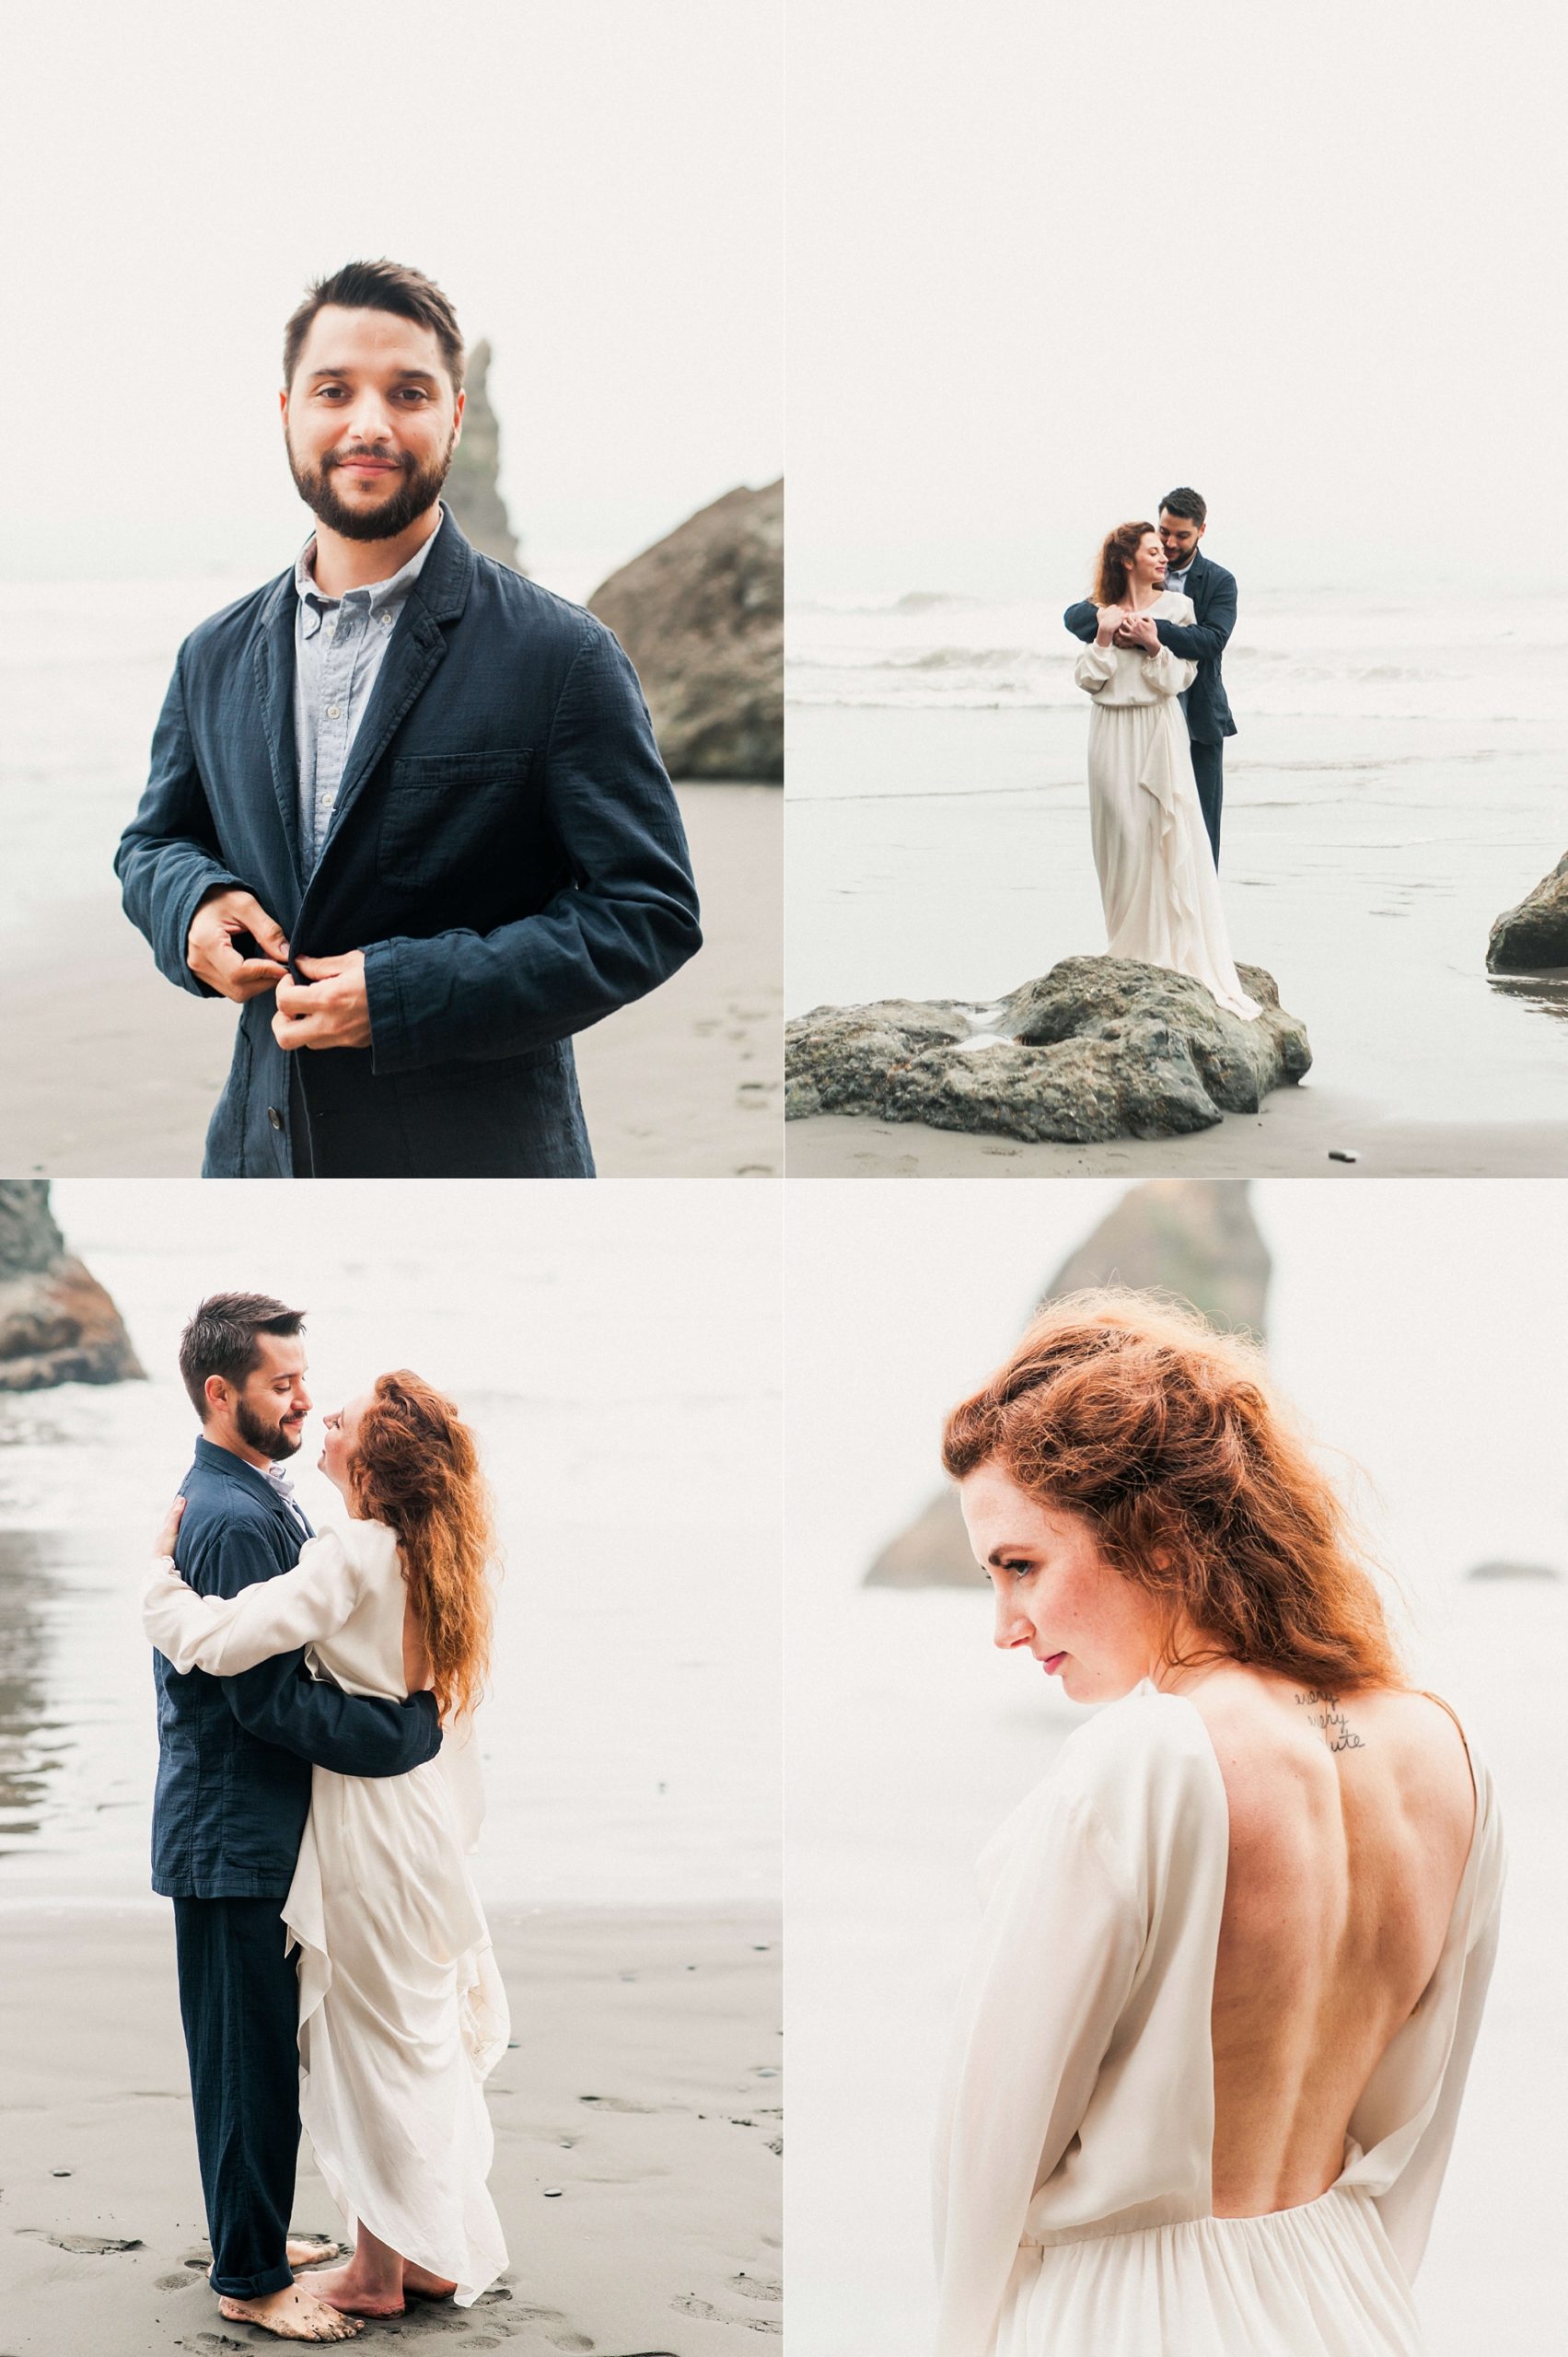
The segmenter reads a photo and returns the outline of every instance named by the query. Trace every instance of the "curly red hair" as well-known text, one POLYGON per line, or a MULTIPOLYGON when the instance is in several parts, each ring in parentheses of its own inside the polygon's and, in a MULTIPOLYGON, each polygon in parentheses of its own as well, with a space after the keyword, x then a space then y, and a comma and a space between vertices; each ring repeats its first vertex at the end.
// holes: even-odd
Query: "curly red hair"
POLYGON ((1185 1621, 1202 1641, 1182 1655, 1167 1638, 1167 1662, 1227 1656, 1331 1693, 1405 1684, 1377 1589, 1353 1538, 1345 1507, 1272 1391, 1256 1345, 1213 1330, 1193 1311, 1133 1294, 1100 1290, 1050 1305, 990 1382, 950 1411, 944 1433, 943 1461, 955 1480, 993 1461, 1026 1493, 1086 1516, 1109 1565, 1163 1605, 1171 1631, 1185 1621))
POLYGON ((380 1376, 357 1428, 351 1475, 355 1502, 368 1517, 389 1526, 398 1538, 411 1603, 429 1656, 433 1688, 443 1720, 472 1708, 480 1697, 488 1666, 493 1615, 490 1569, 497 1558, 490 1502, 472 1435, 449 1399, 408 1369, 380 1376))
POLYGON ((1148 521, 1120 524, 1104 539, 1098 559, 1092 598, 1096 606, 1120 605, 1127 598, 1132 559, 1143 538, 1158 528, 1148 521))

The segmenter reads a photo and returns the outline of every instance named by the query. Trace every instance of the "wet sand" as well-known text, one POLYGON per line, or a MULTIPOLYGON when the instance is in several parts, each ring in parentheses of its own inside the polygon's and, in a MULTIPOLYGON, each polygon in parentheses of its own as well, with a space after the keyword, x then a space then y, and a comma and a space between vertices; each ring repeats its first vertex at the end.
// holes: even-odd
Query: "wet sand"
MULTIPOLYGON (((780 2079, 778 1932, 774 1923, 739 1909, 723 1915, 547 1911, 492 1918, 517 2039, 488 2083, 497 2147, 492 2180, 512 2258, 509 2274, 470 2310, 421 2305, 401 2320, 368 2324, 360 2345, 412 2341, 546 2357, 565 2350, 612 2357, 739 2357, 781 2334, 780 2079)), ((104 2357, 167 2357, 167 2351, 281 2347, 270 2335, 223 2320, 203 2276, 208 2262, 175 1982, 170 1909, 152 1902, 126 1910, 17 1907, 0 1920, 0 1962, 7 1994, 0 2041, 7 2104, 0 2134, 0 2282, 6 2352, 101 2351, 104 2357)), ((294 2219, 302 2230, 341 2231, 304 2146, 294 2219)))
POLYGON ((1568 1175, 1568 1122, 1559 1120, 1441 1123, 1394 1118, 1375 1105, 1340 1092, 1304 1086, 1275 1091, 1257 1115, 1225 1115, 1218 1125, 1185 1137, 1086 1144, 1026 1142, 841 1115, 817 1116, 787 1123, 785 1155, 790 1178, 1049 1178, 1074 1177, 1179 1178, 1558 1177, 1568 1175))
MULTIPOLYGON (((704 949, 667 984, 580 1037, 576 1046, 582 1090, 601 1177, 778 1175, 782 1167, 782 795, 775 787, 720 784, 679 789, 703 908, 704 949)), ((0 1097, 7 1175, 197 1176, 206 1125, 226 1072, 237 1010, 177 991, 157 973, 146 946, 122 915, 111 878, 103 891, 6 940, 0 975, 8 1017, 0 1051, 0 1097)))

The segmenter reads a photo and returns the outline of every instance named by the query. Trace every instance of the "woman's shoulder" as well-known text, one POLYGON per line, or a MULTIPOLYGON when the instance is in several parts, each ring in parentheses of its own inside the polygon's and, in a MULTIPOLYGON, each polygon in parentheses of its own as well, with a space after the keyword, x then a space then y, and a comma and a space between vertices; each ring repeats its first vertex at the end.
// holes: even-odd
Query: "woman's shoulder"
POLYGON ((300 1562, 312 1561, 326 1568, 338 1564, 361 1578, 378 1573, 399 1565, 398 1544, 395 1533, 386 1525, 370 1521, 352 1519, 324 1527, 303 1550, 300 1562))
POLYGON ((1130 1848, 1141 1851, 1166 1839, 1195 1814, 1224 1813, 1224 1789, 1211 1740, 1202 1719, 1186 1698, 1163 1692, 1146 1679, 1123 1697, 1098 1711, 1064 1745, 1055 1770, 1063 1790, 1091 1808, 1109 1831, 1130 1848))
POLYGON ((982 1878, 1025 1851, 1049 1852, 1072 1838, 1108 1860, 1118 1881, 1134 1897, 1145 1893, 1172 1856, 1192 1849, 1224 1853, 1226 1820, 1224 1789, 1203 1724, 1189 1704, 1145 1681, 1124 1697, 1105 1706, 1068 1736, 1049 1773, 1019 1804, 982 1856, 982 1878))
POLYGON ((1158 607, 1158 618, 1181 625, 1191 624, 1196 621, 1196 607, 1190 596, 1182 592, 1166 590, 1161 592, 1158 607))

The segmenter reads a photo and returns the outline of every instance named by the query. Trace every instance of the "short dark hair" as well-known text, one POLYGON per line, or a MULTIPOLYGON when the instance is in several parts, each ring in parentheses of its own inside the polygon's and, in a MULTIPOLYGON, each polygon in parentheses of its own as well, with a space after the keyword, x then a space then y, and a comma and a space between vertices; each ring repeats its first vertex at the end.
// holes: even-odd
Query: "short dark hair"
POLYGON ((1179 486, 1162 499, 1159 511, 1191 521, 1202 528, 1206 520, 1206 502, 1196 491, 1187 486, 1179 486))
POLYGON ((466 356, 463 340, 451 302, 436 284, 418 270, 385 260, 352 261, 312 284, 285 327, 284 379, 285 390, 290 387, 303 344, 317 313, 328 307, 380 310, 416 321, 435 332, 456 392, 462 389, 466 356))
POLYGON ((203 1301, 182 1331, 179 1353, 180 1374, 200 1419, 206 1422, 205 1381, 214 1375, 239 1387, 261 1362, 257 1335, 262 1331, 287 1338, 299 1333, 306 1315, 273 1298, 255 1294, 231 1293, 211 1296, 203 1301))

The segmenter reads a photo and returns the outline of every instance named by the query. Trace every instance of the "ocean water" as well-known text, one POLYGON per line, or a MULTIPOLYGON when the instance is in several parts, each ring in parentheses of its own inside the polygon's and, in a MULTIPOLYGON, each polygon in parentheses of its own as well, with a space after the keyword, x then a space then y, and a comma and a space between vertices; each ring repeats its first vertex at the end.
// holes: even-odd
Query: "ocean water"
MULTIPOLYGON (((367 1184, 289 1192, 176 1182, 62 1181, 52 1199, 68 1240, 116 1299, 151 1381, 0 1399, 0 1901, 133 1898, 145 1890, 156 1742, 151 1671, 136 1603, 150 1541, 189 1459, 196 1423, 173 1368, 180 1327, 204 1292, 258 1286, 308 1309, 309 1384, 318 1411, 341 1403, 387 1367, 408 1364, 450 1390, 477 1431, 497 1504, 505 1556, 491 1695, 481 1721, 489 1807, 478 1873, 492 1901, 595 1905, 775 1903, 779 1846, 777 1210, 740 1188, 367 1184)), ((318 1527, 343 1509, 316 1465, 319 1421, 293 1465, 299 1497, 318 1527)))
MULTIPOLYGON (((982 1180, 917 1190, 797 1187, 790 1204, 786 1620, 792 2338, 800 2357, 901 2357, 928 2344, 931 2311, 928 2148, 951 2007, 977 1921, 973 1872, 977 1852, 1084 1715, 1030 1664, 993 1649, 988 1587, 904 1592, 863 1586, 871 1559, 942 1484, 936 1447, 943 1414, 1009 1347, 1051 1271, 1121 1195, 1116 1182, 1061 1180, 1001 1199, 982 1180)), ((1368 1195, 1282 1181, 1254 1187, 1253 1206, 1274 1260, 1269 1347, 1277 1376, 1349 1492, 1388 1578, 1395 1618, 1421 1681, 1450 1698, 1496 1780, 1512 1859, 1502 1955, 1418 2298, 1433 2357, 1551 2346, 1568 2284, 1562 2243, 1560 2124, 1568 2075, 1562 1987, 1568 1902, 1561 1797, 1568 1778, 1568 1493, 1562 1438, 1568 1414, 1560 1339, 1568 1315, 1568 1248, 1560 1186, 1528 1181, 1388 1181, 1368 1195), (1473 1583, 1468 1573, 1494 1557, 1544 1566, 1559 1577, 1473 1583)))
MULTIPOLYGON (((1226 744, 1222 883, 1234 954, 1273 973, 1284 1004, 1306 1021, 1316 1061, 1308 1083, 1389 1117, 1479 1120, 1568 1119, 1568 976, 1495 981, 1483 970, 1489 927, 1554 865, 1568 843, 1568 726, 1562 691, 1568 599, 1359 597, 1330 591, 1247 597, 1224 669, 1239 734, 1226 744)), ((1075 654, 1055 601, 997 602, 920 593, 794 609, 789 628, 788 975, 789 1011, 905 994, 992 1000, 1065 956, 1102 951, 1105 938, 1089 842, 1086 776, 1086 699, 1071 679, 1075 654)))

